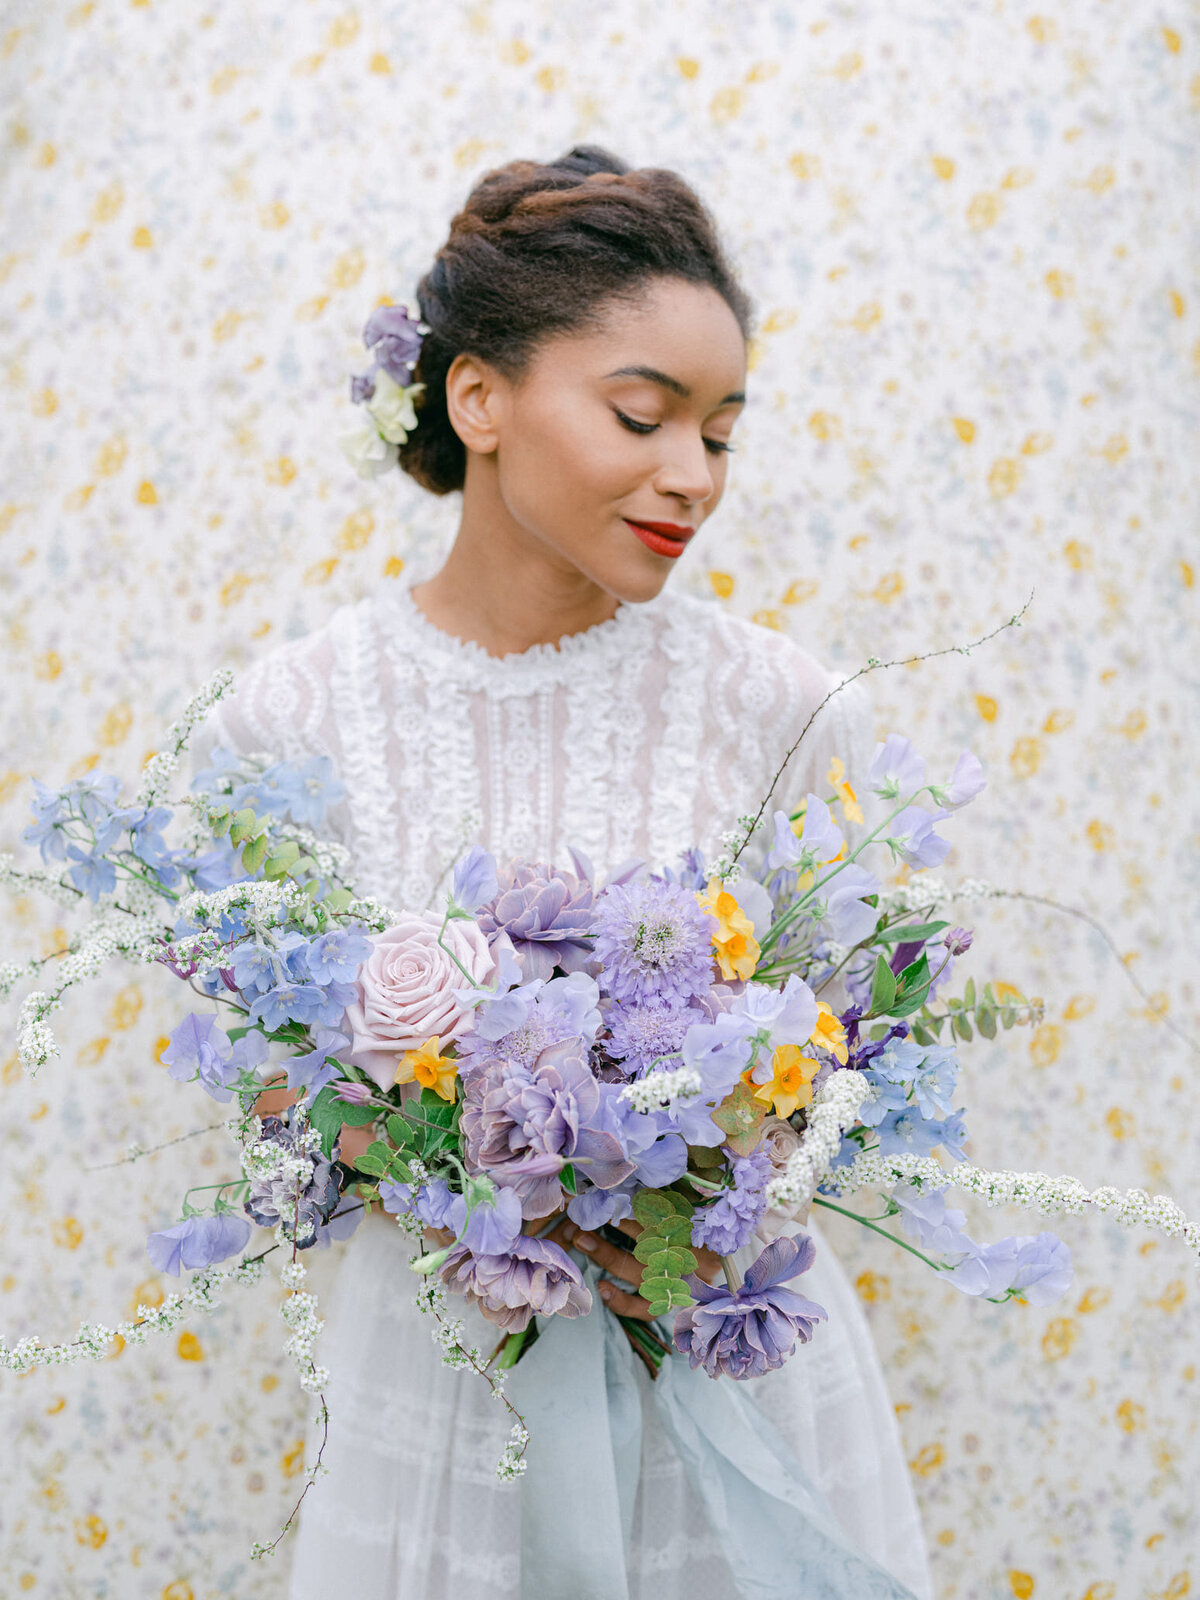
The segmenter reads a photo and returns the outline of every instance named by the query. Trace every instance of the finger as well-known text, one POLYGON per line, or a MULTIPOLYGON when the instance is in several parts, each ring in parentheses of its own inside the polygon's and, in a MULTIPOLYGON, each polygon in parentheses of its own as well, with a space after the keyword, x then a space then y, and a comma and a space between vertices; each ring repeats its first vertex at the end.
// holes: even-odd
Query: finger
POLYGON ((635 1257, 591 1233, 576 1231, 570 1241, 573 1247, 579 1250, 606 1272, 636 1288, 640 1285, 644 1267, 635 1257))
POLYGON ((608 1279, 603 1279, 598 1285, 598 1291, 606 1306, 616 1314, 648 1322, 653 1320, 648 1302, 639 1295, 627 1292, 608 1279))
POLYGON ((635 1239, 639 1237, 643 1229, 642 1225, 631 1217, 620 1221, 616 1224, 617 1228, 631 1237, 635 1239))

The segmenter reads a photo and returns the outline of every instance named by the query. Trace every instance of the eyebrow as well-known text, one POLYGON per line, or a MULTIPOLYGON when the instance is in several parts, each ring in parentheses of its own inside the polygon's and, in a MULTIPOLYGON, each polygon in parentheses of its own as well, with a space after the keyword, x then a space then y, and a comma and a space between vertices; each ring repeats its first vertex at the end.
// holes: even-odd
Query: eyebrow
MULTIPOLYGON (((691 389, 679 380, 657 369, 644 365, 636 364, 622 367, 605 375, 606 378, 626 376, 639 377, 658 384, 683 398, 691 398, 691 389)), ((725 396, 718 404, 744 403, 746 399, 745 391, 735 391, 725 396)))

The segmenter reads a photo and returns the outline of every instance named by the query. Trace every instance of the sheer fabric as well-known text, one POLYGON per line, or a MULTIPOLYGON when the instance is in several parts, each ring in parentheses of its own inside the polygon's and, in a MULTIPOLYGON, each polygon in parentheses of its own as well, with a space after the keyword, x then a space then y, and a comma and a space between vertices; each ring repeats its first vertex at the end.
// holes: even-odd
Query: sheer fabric
MULTIPOLYGON (((570 863, 569 846, 586 853, 600 878, 634 856, 662 865, 697 843, 712 857, 739 815, 756 810, 791 744, 835 680, 791 640, 670 590, 560 642, 500 658, 441 632, 423 617, 406 587, 395 586, 333 613, 322 627, 259 661, 212 716, 205 741, 291 760, 327 753, 348 790, 329 823, 352 853, 358 886, 399 910, 431 904, 461 851, 476 838, 497 854, 570 863)), ((393 1224, 375 1215, 346 1244, 319 1357, 331 1369, 328 1468, 305 1501, 294 1545, 290 1600, 325 1600, 349 1579, 363 1600, 508 1600, 538 1594, 535 1574, 520 1574, 519 1486, 500 1484, 493 1471, 511 1421, 476 1374, 447 1370, 414 1303, 408 1244, 393 1224)), ((802 1288, 829 1310, 829 1320, 784 1368, 749 1385, 861 1548, 924 1600, 932 1593, 920 1524, 893 1414, 869 1330, 847 1278, 815 1226, 819 1254, 802 1288)), ((692 1499, 680 1462, 645 1404, 642 1468, 628 1565, 630 1600, 736 1600, 732 1579, 692 1499)), ((819 715, 779 782, 771 807, 826 789, 831 755, 862 771, 869 752, 866 702, 857 685, 840 691, 819 715)), ((458 1306, 477 1345, 492 1348, 493 1326, 458 1306)), ((587 1462, 580 1461, 579 1494, 587 1495, 587 1462)))

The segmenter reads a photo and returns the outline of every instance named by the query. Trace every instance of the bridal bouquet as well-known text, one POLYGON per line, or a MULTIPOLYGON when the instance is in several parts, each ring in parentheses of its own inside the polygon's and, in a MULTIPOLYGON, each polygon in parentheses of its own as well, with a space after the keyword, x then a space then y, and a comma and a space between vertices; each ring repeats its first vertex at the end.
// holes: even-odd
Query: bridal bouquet
MULTIPOLYGON (((88 1324, 70 1344, 0 1343, 0 1364, 15 1369, 103 1354, 116 1336, 135 1342, 212 1303, 221 1278, 249 1278, 282 1246, 288 1344, 305 1388, 319 1395, 327 1377, 312 1357, 319 1324, 299 1253, 349 1233, 367 1208, 382 1208, 415 1234, 440 1229, 449 1242, 413 1261, 450 1362, 477 1367, 496 1385, 537 1335, 538 1318, 586 1314, 592 1295, 570 1254, 543 1233, 567 1216, 581 1229, 631 1233, 653 1322, 623 1319, 629 1338, 651 1370, 676 1353, 714 1377, 749 1378, 782 1365, 827 1315, 794 1285, 813 1261, 814 1242, 795 1226, 811 1203, 843 1212, 913 1252, 966 1294, 1047 1304, 1070 1285, 1069 1249, 1048 1231, 978 1243, 944 1197, 950 1184, 1049 1214, 1095 1206, 1200 1243, 1200 1234, 1169 1201, 1032 1174, 983 1172, 966 1161, 956 1041, 1039 1020, 1041 1006, 1004 984, 949 990, 973 935, 935 914, 949 892, 920 876, 950 849, 940 829, 984 787, 980 763, 968 752, 937 782, 908 740, 894 733, 879 745, 860 786, 880 815, 871 826, 839 760, 798 808, 743 819, 711 863, 695 849, 660 870, 634 862, 600 882, 590 863, 499 862, 477 845, 461 858, 439 908, 393 910, 355 892, 346 852, 321 833, 327 807, 344 793, 326 757, 293 764, 217 751, 184 800, 165 798, 193 728, 230 684, 222 673, 190 703, 130 804, 115 777, 89 777, 56 789, 35 781, 34 820, 23 837, 41 851, 41 868, 0 867, 8 884, 96 908, 65 954, 9 965, 0 974, 3 992, 57 960, 56 981, 25 996, 18 1030, 21 1062, 34 1072, 56 1051, 48 1020, 70 988, 114 957, 166 966, 206 1001, 180 1017, 162 1057, 172 1077, 231 1107, 236 1169, 218 1184, 183 1195, 178 1221, 151 1234, 146 1248, 158 1271, 194 1273, 190 1290, 111 1329, 88 1324), (452 1294, 474 1304, 503 1334, 490 1359, 463 1345, 463 1325, 445 1312, 452 1294), (878 1193, 884 1209, 866 1220, 838 1202, 860 1188, 878 1193), (344 1126, 370 1126, 373 1141, 354 1159, 341 1156, 344 1126), (902 886, 885 890, 864 857, 910 868, 902 886), (292 1101, 272 1115, 255 1110, 267 1082, 287 1087, 292 1101), (699 1248, 723 1258, 724 1284, 697 1274, 699 1248), (245 1255, 256 1229, 274 1239, 259 1255, 245 1255)), ((520 1473, 528 1435, 518 1419, 500 1473, 520 1473)))

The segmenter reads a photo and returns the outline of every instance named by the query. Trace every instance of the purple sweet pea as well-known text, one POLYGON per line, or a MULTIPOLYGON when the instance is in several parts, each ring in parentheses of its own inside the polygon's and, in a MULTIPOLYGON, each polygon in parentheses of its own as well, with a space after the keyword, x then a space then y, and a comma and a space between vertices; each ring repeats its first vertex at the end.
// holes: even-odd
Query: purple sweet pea
POLYGON ((915 793, 922 786, 926 764, 907 738, 894 733, 888 735, 883 743, 877 744, 867 773, 867 783, 878 796, 888 799, 896 798, 902 793, 915 793))
MULTIPOLYGON (((236 1082, 242 1066, 251 1064, 244 1049, 235 1060, 233 1045, 214 1015, 189 1013, 170 1035, 170 1041, 161 1058, 168 1067, 169 1075, 177 1081, 188 1082, 198 1075, 202 1087, 215 1101, 228 1102, 232 1097, 231 1084, 236 1082)), ((245 1037, 261 1039, 262 1035, 255 1033, 245 1037)))
POLYGON ((307 1054, 290 1058, 285 1063, 287 1070, 287 1088, 292 1089, 303 1087, 307 1092, 307 1100, 311 1103, 326 1085, 333 1080, 342 1069, 338 1061, 329 1059, 350 1044, 350 1036, 337 1030, 319 1026, 315 1032, 314 1050, 307 1054))
POLYGON ((147 1251, 156 1270, 178 1277, 181 1268, 191 1271, 220 1262, 243 1250, 251 1236, 251 1225, 246 1219, 230 1212, 222 1211, 213 1216, 193 1215, 171 1228, 150 1234, 147 1240, 147 1251))
POLYGON ((507 933, 526 979, 549 979, 556 964, 566 972, 585 969, 592 958, 591 941, 594 895, 591 883, 556 867, 518 861, 501 873, 499 894, 478 912, 477 922, 491 944, 507 933))
POLYGON ((873 931, 879 916, 878 911, 865 903, 865 897, 877 893, 880 888, 879 880, 866 869, 852 863, 843 867, 832 876, 821 892, 825 900, 826 907, 823 919, 834 939, 843 944, 854 944, 865 938, 873 931))
POLYGON ((473 914, 484 904, 495 899, 499 891, 496 860, 477 843, 455 867, 453 879, 452 898, 456 905, 473 914))
POLYGON ((1058 1300, 1069 1288, 1074 1275, 1069 1247, 1052 1233, 1042 1232, 1035 1236, 1015 1236, 985 1245, 973 1245, 971 1253, 947 1274, 947 1280, 962 1292, 974 1296, 998 1297, 1012 1289, 1031 1304, 1046 1305, 1058 1300))
POLYGON ((954 811, 969 802, 986 787, 982 764, 972 752, 964 750, 959 757, 948 785, 934 787, 932 791, 937 803, 954 811))
POLYGON ((898 1184, 891 1192, 891 1197, 900 1209, 900 1225, 905 1233, 918 1239, 923 1249, 935 1251, 944 1257, 962 1258, 977 1248, 965 1232, 966 1216, 962 1211, 947 1208, 945 1190, 921 1192, 906 1184, 898 1184))
POLYGON ((593 1043, 600 1025, 599 991, 595 980, 585 972, 576 972, 546 981, 539 979, 478 1003, 471 1031, 460 1040, 461 1074, 470 1070, 473 1056, 498 1056, 530 1067, 544 1048, 568 1038, 578 1039, 587 1047, 593 1043))
POLYGON ((361 331, 364 344, 374 352, 374 367, 381 367, 398 385, 407 386, 411 383, 411 372, 418 360, 423 340, 418 324, 403 305, 385 305, 374 308, 361 331))
POLYGON ((950 849, 950 843, 934 833, 934 824, 951 813, 941 807, 930 813, 919 806, 908 806, 892 820, 886 842, 908 865, 920 869, 939 865, 950 849))
POLYGON ((737 1379, 751 1378, 781 1367, 791 1354, 797 1340, 807 1343, 817 1321, 828 1318, 824 1308, 781 1285, 810 1268, 816 1255, 813 1240, 806 1235, 799 1239, 781 1236, 768 1245, 748 1271, 739 1290, 711 1286, 693 1274, 687 1282, 699 1303, 677 1314, 672 1337, 677 1351, 687 1356, 693 1369, 702 1365, 712 1379, 724 1374, 737 1379))
POLYGON ((439 1274, 446 1287, 462 1293, 478 1307, 485 1318, 512 1333, 524 1330, 534 1315, 577 1317, 591 1311, 592 1298, 577 1267, 560 1247, 550 1241, 518 1234, 510 1249, 496 1254, 476 1255, 463 1243, 450 1252, 439 1274))

